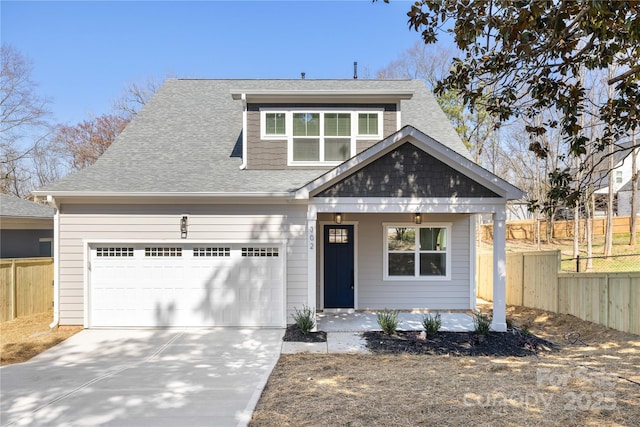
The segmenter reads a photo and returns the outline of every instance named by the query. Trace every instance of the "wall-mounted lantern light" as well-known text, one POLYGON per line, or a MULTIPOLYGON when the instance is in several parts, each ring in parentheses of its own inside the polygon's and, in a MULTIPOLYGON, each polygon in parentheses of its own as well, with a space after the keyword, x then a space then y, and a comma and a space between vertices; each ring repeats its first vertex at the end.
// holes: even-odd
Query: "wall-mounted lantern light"
POLYGON ((186 239, 187 237, 187 216, 182 216, 181 220, 180 221, 180 225, 181 237, 182 239, 186 239))
POLYGON ((415 224, 421 224, 422 222, 422 216, 420 212, 416 212, 414 216, 415 224))
POLYGON ((342 213, 335 213, 334 219, 336 224, 341 224, 342 222, 342 213))

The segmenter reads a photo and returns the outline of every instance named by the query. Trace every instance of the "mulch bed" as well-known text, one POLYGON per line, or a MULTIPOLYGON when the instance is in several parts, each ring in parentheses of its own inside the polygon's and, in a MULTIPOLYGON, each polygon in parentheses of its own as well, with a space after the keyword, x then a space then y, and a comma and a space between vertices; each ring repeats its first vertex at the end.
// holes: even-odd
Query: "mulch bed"
POLYGON ((532 335, 527 335, 514 331, 503 333, 491 332, 485 336, 479 335, 473 332, 440 332, 435 336, 426 338, 417 331, 396 331, 395 335, 390 336, 378 331, 370 331, 363 334, 367 342, 367 346, 372 353, 383 354, 417 354, 463 356, 509 356, 522 357, 556 350, 555 344, 532 335))
POLYGON ((326 332, 322 331, 312 332, 306 333, 308 334, 303 334, 296 324, 292 324, 287 327, 283 340, 289 342, 306 342, 310 343, 315 342, 326 342, 326 332))

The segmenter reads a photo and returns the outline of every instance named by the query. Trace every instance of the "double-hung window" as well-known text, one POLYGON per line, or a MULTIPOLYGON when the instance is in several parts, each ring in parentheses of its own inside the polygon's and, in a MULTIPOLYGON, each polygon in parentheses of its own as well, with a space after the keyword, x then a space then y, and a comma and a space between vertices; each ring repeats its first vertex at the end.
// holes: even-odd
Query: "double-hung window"
POLYGON ((297 113, 293 113, 293 143, 292 148, 293 161, 320 161, 320 113, 302 112, 297 113))
POLYGON ((279 110, 265 109, 261 110, 261 139, 266 140, 287 140, 288 146, 288 164, 309 166, 320 164, 336 165, 350 158, 356 154, 356 140, 378 140, 382 138, 382 110, 375 109, 362 111, 358 110, 329 109, 325 110, 295 108, 290 110, 279 110))
POLYGON ((451 228, 450 224, 431 224, 419 225, 400 224, 396 225, 384 225, 385 246, 384 255, 384 279, 450 279, 451 250, 450 246, 451 228))
POLYGON ((286 114, 283 112, 268 112, 264 114, 263 125, 263 134, 268 137, 279 137, 286 136, 286 114))

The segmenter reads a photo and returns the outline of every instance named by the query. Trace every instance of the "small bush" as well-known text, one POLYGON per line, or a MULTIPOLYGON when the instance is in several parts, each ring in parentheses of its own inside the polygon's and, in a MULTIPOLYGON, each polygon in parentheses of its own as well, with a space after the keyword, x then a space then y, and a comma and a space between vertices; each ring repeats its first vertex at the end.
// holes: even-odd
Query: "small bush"
POLYGON ((473 313, 474 320, 474 324, 475 332, 480 335, 486 335, 489 333, 492 319, 492 315, 487 315, 480 312, 473 313))
POLYGON ((393 335, 397 329, 398 323, 398 311, 385 309, 377 313, 377 321, 379 325, 385 334, 389 335, 393 335))
POLYGON ((426 337, 438 335, 437 334, 441 326, 441 317, 439 313, 434 316, 428 314, 423 316, 422 325, 425 331, 426 337))
POLYGON ((311 308, 305 305, 304 304, 302 310, 298 310, 298 309, 294 307, 294 313, 293 317, 296 324, 304 336, 311 331, 316 325, 315 318, 315 311, 311 308))

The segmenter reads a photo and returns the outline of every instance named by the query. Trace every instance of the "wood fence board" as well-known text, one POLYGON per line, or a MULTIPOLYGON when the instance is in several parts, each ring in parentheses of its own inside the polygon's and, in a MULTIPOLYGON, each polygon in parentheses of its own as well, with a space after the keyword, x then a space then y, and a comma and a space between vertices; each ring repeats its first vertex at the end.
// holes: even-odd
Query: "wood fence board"
POLYGON ((629 278, 623 277, 613 276, 609 277, 608 290, 608 326, 615 329, 629 331, 629 318, 630 312, 629 308, 630 300, 630 282, 629 278))
MULTIPOLYGON (((506 222, 506 236, 507 240, 531 240, 535 239, 536 233, 536 220, 515 220, 506 222)), ((560 238, 569 237, 573 237, 573 220, 565 221, 554 221, 553 237, 560 238)), ((630 216, 617 216, 613 218, 613 234, 629 233, 630 221, 630 216)), ((605 234, 606 224, 606 217, 597 217, 592 220, 592 228, 595 236, 600 236, 605 234)), ((480 234, 482 239, 486 241, 493 239, 492 224, 482 224, 480 227, 480 234)), ((540 233, 543 239, 545 238, 547 225, 545 221, 541 221, 540 226, 540 233)), ((580 221, 579 231, 583 234, 584 226, 584 219, 580 221)))
POLYGON ((523 285, 524 263, 524 255, 519 253, 509 253, 507 256, 506 287, 507 287, 506 298, 507 304, 514 305, 523 305, 523 285))
POLYGON ((12 264, 3 262, 0 266, 0 321, 12 320, 13 303, 12 292, 13 285, 12 284, 12 264))
POLYGON ((636 277, 632 279, 632 285, 630 289, 630 322, 629 320, 630 325, 629 332, 640 335, 640 277, 636 277))
POLYGON ((53 295, 53 258, 26 258, 24 259, 6 259, 0 260, 0 295, 2 299, 0 317, 3 321, 10 320, 16 317, 30 315, 48 311, 52 307, 53 295), (16 290, 15 296, 12 289, 16 290), (12 275, 11 269, 15 270, 12 275))
MULTIPOLYGON (((559 259, 557 251, 541 252, 507 253, 507 304, 520 305, 565 314, 571 314, 581 319, 619 330, 640 335, 640 272, 614 273, 563 273, 558 271, 559 259), (518 303, 520 296, 523 302, 518 303)), ((490 255, 488 258, 479 258, 478 279, 478 287, 482 283, 485 290, 479 296, 490 301, 488 287, 492 285, 486 274, 489 270, 480 266, 492 266, 490 255)))

